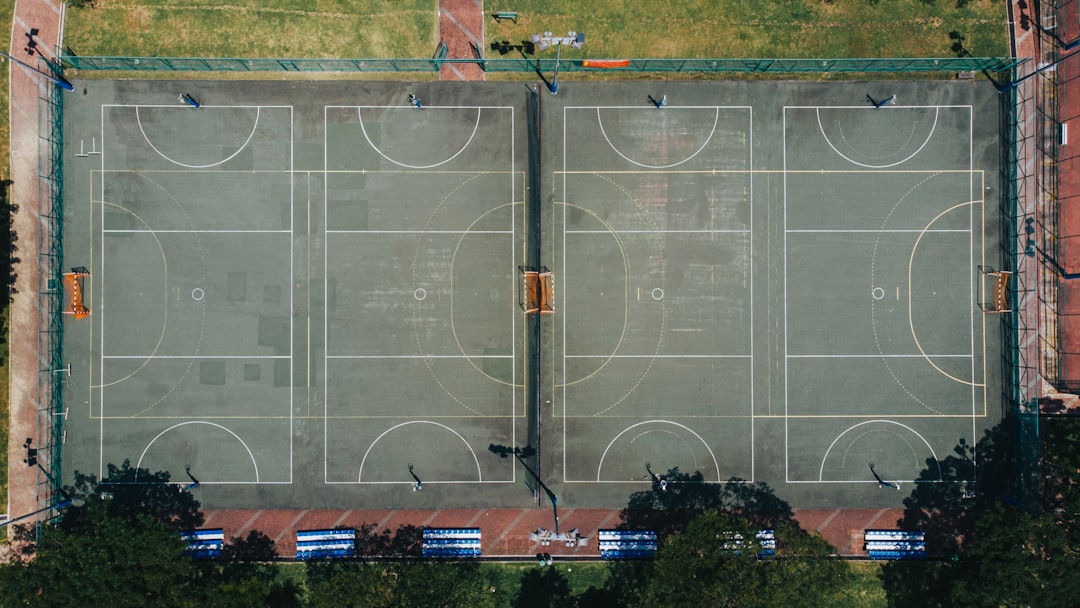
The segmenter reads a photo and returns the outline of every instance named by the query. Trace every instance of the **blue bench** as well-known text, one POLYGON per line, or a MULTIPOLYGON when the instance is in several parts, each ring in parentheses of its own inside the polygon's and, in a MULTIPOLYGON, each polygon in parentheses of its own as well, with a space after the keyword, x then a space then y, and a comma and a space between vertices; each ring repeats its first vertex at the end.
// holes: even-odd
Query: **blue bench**
POLYGON ((180 538, 188 544, 183 554, 196 559, 215 559, 220 557, 224 544, 224 534, 222 529, 203 529, 199 530, 185 531, 180 532, 180 538))
POLYGON ((509 20, 513 21, 513 23, 517 24, 517 12, 511 11, 498 11, 492 14, 492 16, 496 21, 496 22, 500 22, 504 20, 509 20))
POLYGON ((906 559, 927 559, 925 534, 921 531, 870 529, 864 532, 864 546, 870 558, 875 559, 901 560, 906 559))
POLYGON ((927 555, 925 551, 902 551, 880 550, 869 550, 868 555, 871 559, 894 560, 917 560, 926 559, 927 555))
POLYGON ((422 556, 428 558, 447 558, 478 557, 482 554, 481 535, 481 528, 424 528, 422 542, 422 556))
POLYGON ((645 530, 626 530, 604 529, 598 531, 599 547, 602 559, 654 559, 657 549, 657 535, 655 531, 645 530))
POLYGON ((867 529, 864 533, 864 537, 866 541, 925 541, 925 533, 922 531, 896 530, 888 529, 867 529))
POLYGON ((350 558, 355 556, 356 530, 351 529, 305 530, 296 532, 296 560, 301 561, 316 559, 331 559, 350 558))

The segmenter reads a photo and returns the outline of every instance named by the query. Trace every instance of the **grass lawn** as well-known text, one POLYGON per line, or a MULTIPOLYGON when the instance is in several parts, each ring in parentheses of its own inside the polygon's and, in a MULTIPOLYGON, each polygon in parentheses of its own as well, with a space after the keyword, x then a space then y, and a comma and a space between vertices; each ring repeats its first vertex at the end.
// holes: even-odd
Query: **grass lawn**
POLYGON ((965 47, 975 56, 1009 56, 1006 4, 997 0, 771 0, 764 2, 749 0, 682 0, 666 3, 643 0, 490 0, 484 4, 487 11, 512 10, 518 12, 518 22, 488 20, 486 44, 506 40, 516 45, 534 33, 579 31, 587 34, 584 48, 563 54, 578 58, 677 58, 706 57, 729 58, 768 57, 784 58, 937 57, 955 56, 948 33, 955 30, 965 37, 965 47))
POLYGON ((233 0, 225 4, 195 0, 98 0, 96 8, 71 7, 67 13, 64 45, 80 55, 115 56, 325 58, 341 57, 430 57, 437 46, 437 0, 233 0))
MULTIPOLYGON (((649 0, 491 0, 484 4, 487 14, 500 10, 517 11, 519 22, 486 20, 486 44, 504 39, 517 44, 536 32, 583 31, 587 36, 584 49, 568 52, 574 57, 671 58, 694 57, 954 57, 949 31, 964 35, 966 48, 975 56, 1004 56, 1008 55, 1006 4, 997 0, 685 0, 661 4, 649 0)), ((81 55, 212 57, 311 57, 380 58, 431 57, 438 41, 437 0, 238 0, 223 6, 202 0, 99 0, 96 8, 71 8, 67 14, 65 45, 81 55)))

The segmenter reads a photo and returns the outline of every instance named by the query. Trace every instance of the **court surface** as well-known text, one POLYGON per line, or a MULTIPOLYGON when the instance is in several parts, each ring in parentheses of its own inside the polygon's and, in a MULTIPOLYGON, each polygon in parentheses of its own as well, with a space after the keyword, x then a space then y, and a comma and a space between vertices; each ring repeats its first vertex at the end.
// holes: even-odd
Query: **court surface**
MULTIPOLYGON (((996 93, 986 83, 563 83, 555 97, 531 84, 85 81, 65 101, 65 267, 87 267, 82 284, 90 317, 65 319, 65 357, 71 361, 64 471, 95 474, 123 461, 200 480, 199 499, 210 508, 434 508, 532 505, 526 469, 489 447, 525 447, 540 434, 538 472, 566 507, 619 507, 632 492, 650 488, 646 470, 697 472, 707 481, 765 482, 794 507, 894 507, 907 492, 884 492, 869 469, 902 486, 1000 420, 998 316, 984 314, 985 267, 997 266, 998 112, 996 93), (521 272, 534 245, 554 277, 553 314, 541 315, 539 337, 520 306, 521 272), (176 100, 183 91, 200 101, 198 110, 176 100), (876 109, 866 95, 897 100, 876 109), (538 381, 538 400, 525 388, 538 381)), ((931 470, 932 483, 964 483, 931 470)))

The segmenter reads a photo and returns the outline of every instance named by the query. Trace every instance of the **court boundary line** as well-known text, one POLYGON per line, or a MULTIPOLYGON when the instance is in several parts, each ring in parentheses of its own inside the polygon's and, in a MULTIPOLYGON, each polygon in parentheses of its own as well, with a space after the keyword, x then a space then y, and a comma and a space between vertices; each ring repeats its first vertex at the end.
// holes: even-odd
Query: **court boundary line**
MULTIPOLYGON (((568 274, 567 261, 567 235, 574 233, 567 230, 567 211, 569 206, 567 194, 567 175, 589 174, 598 175, 608 173, 617 174, 663 174, 684 172, 679 170, 666 171, 667 167, 638 171, 567 171, 569 110, 595 110, 599 113, 600 109, 642 109, 642 106, 564 106, 562 110, 562 171, 553 171, 554 192, 559 192, 557 179, 562 176, 562 234, 555 235, 561 239, 562 251, 561 261, 563 272, 568 274)), ((746 483, 754 483, 756 476, 756 454, 754 412, 755 400, 754 372, 755 368, 754 347, 755 338, 754 317, 754 272, 753 239, 754 213, 749 213, 749 228, 739 230, 749 235, 746 250, 748 257, 748 273, 751 278, 748 282, 749 312, 749 353, 745 358, 749 359, 750 367, 747 382, 749 390, 749 412, 747 416, 750 422, 749 447, 750 478, 746 483)), ((721 109, 746 110, 747 117, 746 128, 746 141, 741 151, 745 156, 748 169, 731 172, 747 175, 747 192, 746 199, 740 203, 752 209, 754 198, 754 129, 753 106, 679 106, 688 109, 711 109, 716 111, 717 120, 714 124, 706 143, 692 156, 697 156, 711 140, 717 126, 721 109)), ((562 410, 562 483, 598 483, 594 481, 569 479, 567 472, 568 455, 570 451, 567 439, 567 423, 570 418, 578 418, 568 414, 567 388, 572 384, 567 382, 567 325, 564 321, 562 325, 562 410)), ((563 311, 567 310, 567 289, 562 289, 562 301, 563 311)), ((719 173, 714 170, 701 170, 692 173, 719 173)), ((718 477, 723 475, 717 465, 718 477)), ((619 235, 619 231, 607 231, 619 235)), ((634 418, 650 418, 643 415, 634 418)), ((703 443, 712 450, 707 441, 703 443)), ((623 157, 628 162, 639 164, 623 157)), ((664 234, 656 231, 651 234, 664 234)))
MULTIPOLYGON (((510 235, 511 261, 513 261, 517 230, 514 217, 516 207, 524 203, 518 201, 517 176, 525 174, 516 168, 516 149, 517 143, 515 106, 424 106, 432 108, 477 110, 477 123, 469 143, 479 128, 480 115, 484 109, 509 110, 508 126, 498 125, 498 130, 508 128, 510 147, 509 170, 434 170, 430 167, 409 167, 385 157, 377 148, 371 147, 384 158, 409 169, 383 170, 355 169, 326 171, 330 161, 329 111, 356 109, 359 117, 361 109, 391 109, 418 110, 409 106, 323 105, 323 171, 319 172, 326 176, 330 174, 401 174, 405 175, 428 174, 458 174, 474 176, 470 179, 487 175, 509 175, 509 203, 503 203, 495 209, 510 205, 510 231, 491 231, 496 235, 510 235)), ((329 350, 329 336, 330 314, 324 314, 323 332, 323 467, 323 485, 359 485, 409 482, 370 482, 358 481, 331 481, 329 476, 330 460, 329 421, 338 417, 329 415, 330 393, 329 374, 325 372, 328 362, 333 359, 413 359, 418 360, 488 358, 463 354, 459 356, 404 355, 390 357, 382 355, 330 355, 329 350)), ((330 230, 328 179, 324 177, 323 186, 323 302, 329 302, 330 246, 328 236, 332 234, 457 234, 463 236, 474 233, 468 230, 454 231, 432 231, 428 230, 358 231, 330 230)), ((509 418, 511 438, 515 445, 517 441, 516 417, 518 394, 518 366, 513 364, 511 378, 511 399, 509 415, 489 416, 438 416, 427 414, 427 418, 509 418)), ((511 325, 510 331, 512 355, 491 357, 515 359, 517 351, 517 315, 510 313, 511 325)), ((516 467, 510 462, 510 481, 442 481, 429 483, 516 483, 516 467)), ((516 290, 517 275, 511 272, 511 294, 516 290)), ((394 416, 411 418, 406 424, 424 421, 421 416, 394 416)), ((366 448, 364 459, 374 446, 377 440, 366 448)), ((464 441, 475 457, 472 445, 464 441)), ((366 130, 361 123, 361 128, 367 140, 366 130)), ((359 468, 362 474, 363 458, 359 468)), ((456 435, 461 436, 455 430, 449 429, 456 435)), ((357 416, 356 418, 377 418, 357 416)), ((490 213, 491 208, 482 214, 490 213)))
MULTIPOLYGON (((155 104, 101 104, 99 114, 102 149, 100 155, 100 168, 91 170, 90 206, 98 205, 100 209, 98 230, 93 230, 93 221, 89 222, 91 238, 91 266, 95 264, 93 243, 100 240, 102 247, 100 262, 101 281, 106 275, 104 244, 106 234, 105 209, 107 205, 106 196, 106 174, 111 172, 135 174, 154 173, 154 170, 127 169, 122 171, 112 171, 105 168, 108 149, 106 123, 114 125, 114 121, 107 121, 108 110, 114 108, 156 108, 181 108, 177 105, 155 104), (95 200, 93 183, 94 173, 98 173, 100 196, 95 200)), ((289 138, 284 141, 277 137, 272 138, 272 144, 286 146, 288 151, 287 170, 275 171, 271 173, 288 173, 290 213, 289 218, 289 261, 288 284, 292 285, 295 279, 295 173, 295 111, 292 105, 259 105, 203 106, 209 108, 227 108, 256 109, 259 113, 263 109, 279 109, 288 111, 289 138)), ((104 477, 105 467, 105 420, 154 420, 163 418, 134 416, 110 417, 105 415, 106 405, 104 395, 106 385, 104 381, 106 355, 105 350, 104 310, 105 291, 102 287, 97 295, 98 308, 104 309, 97 315, 99 320, 98 355, 97 359, 99 380, 98 387, 91 386, 91 397, 88 401, 90 419, 93 420, 93 391, 97 387, 99 429, 98 451, 99 477, 104 477)), ((219 482, 207 481, 207 485, 219 483, 236 483, 244 485, 260 485, 265 484, 292 485, 294 477, 294 438, 295 343, 295 313, 294 290, 290 289, 289 300, 290 335, 289 342, 289 375, 288 398, 284 405, 288 408, 288 420, 289 452, 287 469, 288 473, 287 481, 262 482, 257 479, 253 482, 219 482)), ((180 174, 205 172, 203 167, 195 167, 190 171, 173 169, 167 172, 180 174)), ((201 419, 193 415, 177 419, 186 419, 195 424, 201 419)), ((116 146, 123 146, 123 137, 118 135, 116 146)), ((235 432, 225 427, 221 428, 235 436, 235 432)), ((258 126, 257 120, 248 142, 258 126)), ((271 418, 284 420, 284 416, 271 418)), ((150 447, 149 442, 143 452, 150 447)), ((222 171, 214 171, 218 173, 229 173, 222 171)), ((150 233, 158 232, 150 229, 150 233)))
MULTIPOLYGON (((695 151, 685 158, 680 161, 666 165, 651 165, 633 160, 621 152, 613 143, 604 128, 601 113, 602 107, 598 106, 596 110, 597 124, 600 130, 601 134, 611 150, 626 161, 632 164, 649 169, 660 170, 677 166, 687 162, 698 156, 712 140, 718 126, 720 117, 720 105, 714 108, 715 112, 713 124, 707 136, 700 146, 695 151)), ((689 109, 683 105, 676 109, 689 109)), ((641 108, 647 111, 652 111, 647 108, 641 108)), ((675 107, 667 113, 676 110, 675 107)))
MULTIPOLYGON (((465 143, 454 153, 449 157, 440 162, 427 165, 412 165, 394 159, 383 152, 371 139, 364 124, 361 108, 356 108, 358 122, 365 139, 373 150, 381 157, 390 162, 409 169, 429 169, 437 167, 450 162, 456 158, 470 146, 479 129, 483 110, 480 108, 476 108, 476 120, 471 133, 465 143)), ((412 110, 416 108, 410 108, 405 111, 412 110)))
POLYGON ((146 144, 160 157, 168 162, 186 169, 204 169, 221 165, 231 160, 247 148, 258 129, 261 112, 261 108, 256 108, 256 113, 252 128, 244 142, 230 155, 218 161, 203 165, 198 165, 183 163, 176 160, 168 156, 159 150, 154 144, 146 133, 141 120, 140 109, 137 105, 135 111, 136 122, 146 144))
MULTIPOLYGON (((811 484, 816 483, 876 483, 876 481, 847 481, 791 480, 791 460, 790 456, 791 432, 789 421, 793 418, 799 419, 828 418, 850 418, 857 419, 861 416, 841 415, 804 415, 796 416, 790 414, 790 384, 789 359, 796 358, 790 355, 788 323, 788 234, 793 231, 788 228, 788 174, 839 173, 871 174, 876 173, 929 173, 933 174, 964 173, 969 174, 968 205, 974 207, 973 203, 978 202, 983 209, 979 228, 982 241, 980 254, 985 258, 985 194, 981 188, 976 195, 974 188, 975 172, 979 173, 981 186, 985 186, 985 169, 975 170, 974 165, 974 106, 969 104, 950 105, 902 106, 908 108, 934 108, 937 112, 936 126, 942 109, 966 109, 968 114, 968 169, 940 170, 887 170, 875 167, 862 170, 834 171, 788 170, 788 145, 787 138, 788 110, 793 109, 813 110, 819 118, 821 109, 852 109, 867 110, 867 106, 782 106, 781 136, 782 142, 781 150, 783 187, 783 298, 784 332, 784 457, 785 483, 811 484)), ((986 322, 984 317, 982 340, 984 411, 982 416, 977 415, 975 395, 976 386, 972 383, 972 415, 890 415, 870 414, 875 418, 889 422, 888 418, 913 418, 918 417, 938 419, 946 418, 971 419, 971 434, 972 446, 977 441, 976 420, 987 415, 986 390, 986 322)), ((975 357, 974 296, 975 217, 973 208, 969 213, 969 229, 955 232, 969 232, 969 305, 972 378, 975 379, 975 357)), ((932 134, 919 150, 903 162, 911 160, 922 150, 932 137, 932 134)), ((941 483, 968 483, 968 481, 941 481, 941 483)), ((925 229, 911 231, 925 234, 925 229)), ((820 118, 817 125, 820 131, 820 118)), ((931 452, 937 455, 931 446, 931 452)), ((978 462, 974 462, 976 470, 978 462)), ((869 231, 880 233, 884 231, 869 231)))
MULTIPOLYGON (((882 169, 888 168, 902 164, 910 160, 916 156, 921 152, 934 136, 940 117, 941 108, 934 107, 935 112, 933 125, 931 126, 930 131, 922 143, 916 150, 906 157, 894 163, 882 165, 872 165, 865 163, 858 162, 844 154, 837 148, 825 130, 824 126, 821 121, 820 106, 815 113, 819 130, 823 138, 829 147, 836 154, 845 160, 854 165, 865 168, 882 169)), ((912 106, 903 106, 900 108, 889 108, 893 111, 903 108, 912 108, 912 106)), ((880 108, 872 108, 868 107, 864 109, 870 109, 875 110, 880 108)), ((841 135, 843 137, 842 128, 841 135)))

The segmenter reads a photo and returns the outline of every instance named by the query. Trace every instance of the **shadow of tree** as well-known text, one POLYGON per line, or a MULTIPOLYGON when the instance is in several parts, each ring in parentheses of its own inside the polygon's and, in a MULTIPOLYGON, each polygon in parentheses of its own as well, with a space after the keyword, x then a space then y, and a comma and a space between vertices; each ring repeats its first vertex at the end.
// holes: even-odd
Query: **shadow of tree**
POLYGON ((974 446, 961 439, 948 457, 935 461, 929 458, 910 496, 904 499, 904 514, 897 526, 926 533, 927 552, 933 561, 929 563, 891 562, 881 568, 881 579, 891 606, 897 608, 953 605, 959 579, 967 579, 962 557, 988 538, 977 538, 976 529, 985 530, 985 521, 1005 508, 1023 518, 1038 510, 1035 505, 1029 505, 1014 497, 1016 475, 1015 420, 1008 416, 997 427, 987 430, 974 446))
POLYGON ((94 502, 105 502, 109 515, 131 521, 138 517, 148 516, 177 530, 190 530, 198 528, 204 521, 200 502, 188 491, 184 491, 184 486, 170 483, 171 475, 165 471, 151 473, 148 469, 132 467, 128 459, 119 466, 109 463, 106 477, 99 480, 94 476, 75 471, 73 484, 64 488, 62 492, 67 497, 78 500, 79 504, 68 507, 58 526, 68 532, 75 530, 80 526, 90 504, 94 502))
POLYGON ((514 600, 513 608, 553 608, 571 605, 572 594, 569 583, 564 575, 558 569, 547 567, 545 568, 525 571, 521 579, 521 586, 514 600))
MULTIPOLYGON (((18 236, 13 227, 14 218, 18 210, 18 206, 11 203, 9 197, 10 186, 15 182, 9 179, 0 180, 0 206, 4 211, 6 226, 7 244, 0 251, 0 268, 3 276, 4 286, 4 296, 0 302, 0 341, 6 342, 8 334, 6 323, 7 315, 5 314, 16 292, 15 283, 17 276, 14 266, 20 262, 16 254, 18 236)), ((0 358, 0 363, 4 362, 0 358)))
POLYGON ((622 511, 620 528, 655 530, 661 543, 669 536, 683 531, 690 522, 710 510, 721 511, 744 518, 753 525, 765 529, 784 523, 795 524, 793 511, 788 503, 779 498, 769 486, 761 482, 753 483, 734 477, 723 484, 706 483, 700 471, 690 474, 682 473, 676 466, 660 477, 667 482, 662 490, 655 484, 652 490, 636 492, 630 496, 627 507, 622 511))
POLYGON ((356 529, 356 555, 361 558, 387 558, 420 557, 422 553, 422 544, 423 528, 409 524, 401 525, 392 533, 388 528, 376 533, 376 524, 364 524, 356 529))
POLYGON ((904 514, 898 525, 905 529, 925 531, 928 551, 931 557, 943 558, 955 555, 964 539, 973 529, 975 520, 995 501, 1010 499, 1015 478, 1013 429, 1014 423, 1008 419, 986 432, 974 447, 961 437, 950 455, 937 461, 929 458, 910 496, 904 500, 904 514), (937 483, 962 481, 963 483, 937 483))

